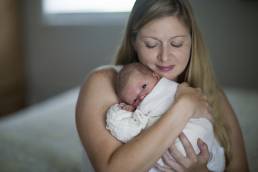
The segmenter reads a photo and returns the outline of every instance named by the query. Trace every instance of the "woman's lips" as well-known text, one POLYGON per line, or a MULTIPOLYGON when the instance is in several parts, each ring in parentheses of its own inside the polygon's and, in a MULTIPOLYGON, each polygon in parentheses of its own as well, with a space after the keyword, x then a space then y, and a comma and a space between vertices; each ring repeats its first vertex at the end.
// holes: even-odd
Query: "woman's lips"
POLYGON ((174 65, 166 66, 162 66, 156 65, 157 68, 162 72, 167 72, 171 71, 174 67, 174 65))

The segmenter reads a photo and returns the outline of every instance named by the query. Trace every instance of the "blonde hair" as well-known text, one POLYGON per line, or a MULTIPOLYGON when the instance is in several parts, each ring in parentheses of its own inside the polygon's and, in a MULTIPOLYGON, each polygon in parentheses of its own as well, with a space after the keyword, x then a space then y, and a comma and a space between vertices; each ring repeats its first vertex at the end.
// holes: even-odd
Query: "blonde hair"
POLYGON ((197 26, 191 7, 190 3, 186 0, 136 0, 128 21, 128 23, 122 43, 118 51, 115 64, 123 65, 126 64, 139 61, 136 53, 133 46, 133 42, 135 41, 137 34, 141 28, 152 20, 167 16, 175 16, 188 28, 191 35, 191 56, 187 66, 183 73, 179 75, 178 83, 187 82, 193 87, 197 87, 201 88, 203 92, 208 96, 208 100, 212 107, 212 112, 214 119, 214 131, 217 137, 221 144, 224 148, 226 157, 226 166, 228 166, 231 158, 231 149, 229 137, 229 130, 226 126, 223 119, 223 110, 219 102, 221 89, 219 88, 214 75, 212 67, 209 61, 209 57, 207 49, 203 41, 202 36, 197 26))

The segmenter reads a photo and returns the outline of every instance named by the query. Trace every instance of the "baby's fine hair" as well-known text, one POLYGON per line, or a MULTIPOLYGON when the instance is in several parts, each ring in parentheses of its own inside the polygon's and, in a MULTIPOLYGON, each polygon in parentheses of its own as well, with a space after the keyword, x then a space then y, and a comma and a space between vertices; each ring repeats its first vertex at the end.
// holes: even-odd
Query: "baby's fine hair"
POLYGON ((146 75, 152 75, 152 71, 147 67, 144 65, 140 63, 130 63, 128 64, 123 66, 123 67, 118 74, 117 80, 116 83, 116 92, 119 98, 120 96, 122 91, 127 84, 129 80, 133 73, 138 72, 139 74, 146 75))

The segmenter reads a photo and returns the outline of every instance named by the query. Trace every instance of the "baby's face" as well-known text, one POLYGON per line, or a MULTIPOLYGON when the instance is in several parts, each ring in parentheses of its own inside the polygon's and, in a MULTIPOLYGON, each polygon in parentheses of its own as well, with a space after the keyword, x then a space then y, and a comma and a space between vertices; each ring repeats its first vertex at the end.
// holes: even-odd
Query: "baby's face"
POLYGON ((148 95, 155 86, 159 80, 160 79, 158 75, 154 73, 153 73, 149 75, 145 75, 138 73, 130 77, 128 82, 125 86, 123 91, 122 92, 121 97, 122 101, 126 102, 127 104, 131 105, 136 108, 146 95, 148 95))

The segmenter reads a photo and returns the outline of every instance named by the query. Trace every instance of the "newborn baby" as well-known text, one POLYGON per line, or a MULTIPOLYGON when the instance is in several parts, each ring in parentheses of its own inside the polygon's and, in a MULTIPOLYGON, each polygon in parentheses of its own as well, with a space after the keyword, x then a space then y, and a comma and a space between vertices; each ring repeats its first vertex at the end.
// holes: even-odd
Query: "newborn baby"
MULTIPOLYGON (((111 106, 107 112, 106 121, 106 128, 110 131, 113 136, 123 143, 127 142, 137 135, 143 130, 147 128, 157 121, 168 109, 170 107, 174 100, 178 84, 175 82, 164 78, 160 78, 159 75, 149 69, 140 63, 133 63, 124 66, 119 73, 116 86, 116 91, 121 103, 111 106)), ((184 133, 191 143, 197 155, 200 151, 197 145, 197 139, 200 138, 207 144, 211 158, 210 158, 207 166, 210 171, 223 171, 225 167, 224 149, 219 144, 214 135, 212 124, 207 118, 191 118, 183 130, 184 133)), ((180 140, 176 138, 175 144, 178 150, 185 156, 187 155, 180 140)), ((154 167, 148 171, 157 171, 154 167)), ((161 158, 157 163, 163 164, 161 158)))

